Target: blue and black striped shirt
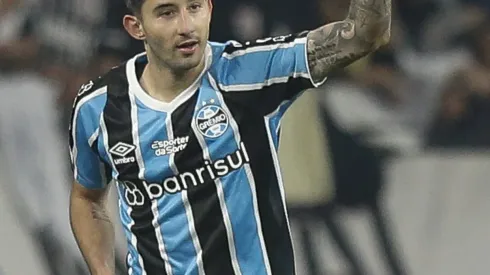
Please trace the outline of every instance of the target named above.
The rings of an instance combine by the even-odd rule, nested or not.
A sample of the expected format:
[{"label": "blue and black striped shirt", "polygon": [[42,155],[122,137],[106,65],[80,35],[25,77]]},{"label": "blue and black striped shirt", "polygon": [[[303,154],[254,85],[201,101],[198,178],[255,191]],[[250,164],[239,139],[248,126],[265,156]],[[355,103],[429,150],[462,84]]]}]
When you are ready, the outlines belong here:
[{"label": "blue and black striped shirt", "polygon": [[252,275],[294,275],[294,259],[277,154],[280,120],[289,106],[301,92],[316,85],[310,79],[306,51],[306,33],[240,44],[234,41],[224,44],[209,42],[206,51],[206,66],[198,80],[170,103],[155,100],[142,90],[138,79],[147,61],[144,53],[134,57],[123,66],[115,68],[104,76],[83,86],[75,102],[70,130],[70,143],[75,179],[89,189],[103,188],[113,179],[119,192],[120,215],[129,247],[127,262],[130,274],[201,275],[231,274]]}]

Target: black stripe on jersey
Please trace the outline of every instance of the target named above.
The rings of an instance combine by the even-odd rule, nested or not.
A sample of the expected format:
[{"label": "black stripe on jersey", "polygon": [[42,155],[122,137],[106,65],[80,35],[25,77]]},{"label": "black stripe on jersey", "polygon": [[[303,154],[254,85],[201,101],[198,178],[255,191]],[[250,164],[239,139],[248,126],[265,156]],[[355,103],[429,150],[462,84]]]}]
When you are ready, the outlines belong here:
[{"label": "black stripe on jersey", "polygon": [[[204,268],[206,274],[224,274],[229,275],[234,274],[225,226],[215,183],[210,177],[208,173],[203,173],[204,184],[200,184],[188,190],[188,199],[192,209],[196,231],[203,253],[202,255]],[[192,98],[172,113],[172,125],[174,137],[182,137],[189,136],[189,141],[185,150],[175,154],[175,164],[180,174],[189,171],[193,171],[197,168],[202,167],[205,161],[202,153],[195,154],[203,151],[191,127],[191,123],[193,118],[198,96],[197,92]]]},{"label": "black stripe on jersey", "polygon": [[306,78],[299,77],[297,78],[290,78],[287,83],[274,84],[270,86],[267,86],[260,90],[228,92],[222,91],[221,92],[226,101],[233,103],[236,105],[240,105],[245,112],[241,113],[237,113],[235,119],[240,120],[244,115],[248,117],[250,113],[256,114],[263,117],[275,111],[282,102],[294,99],[303,91],[313,87],[313,86],[310,80]]},{"label": "black stripe on jersey", "polygon": [[305,38],[309,32],[305,31],[300,33],[292,34],[285,36],[272,37],[268,38],[255,40],[237,44],[231,43],[227,44],[224,50],[224,53],[231,54],[237,51],[244,50],[255,47],[261,46],[265,46],[279,44],[285,44],[290,43],[299,38]]},{"label": "black stripe on jersey", "polygon": [[[107,128],[109,148],[114,148],[120,142],[130,145],[134,144],[132,133],[133,127],[131,117],[131,104],[128,92],[128,85],[123,73],[121,78],[110,82],[119,84],[108,85],[107,102],[104,110],[103,117]],[[166,275],[165,264],[160,255],[157,237],[152,222],[154,216],[151,209],[151,203],[147,193],[142,191],[144,198],[144,204],[141,206],[133,206],[131,216],[135,223],[131,229],[132,233],[137,237],[137,249],[143,260],[144,270],[149,274],[153,274]],[[128,181],[136,185],[141,188],[141,182],[138,177],[139,169],[136,159],[135,149],[125,156],[125,158],[133,158],[134,162],[122,163],[115,165],[119,174],[118,179],[121,183]],[[113,159],[122,158],[112,154]]]},{"label": "black stripe on jersey", "polygon": [[[270,264],[273,275],[293,275],[295,271],[294,257],[292,244],[279,185],[278,175],[276,173],[263,114],[243,108],[256,108],[252,105],[246,106],[236,100],[237,93],[223,93],[224,99],[232,115],[237,121],[241,135],[242,140],[247,148],[249,153],[251,169],[255,180],[256,191],[259,211],[262,224],[262,230]],[[282,90],[290,89],[301,84],[301,80],[299,79],[291,84],[279,84],[273,85],[264,90],[251,92],[254,93],[273,94]],[[254,104],[264,104],[263,108],[268,109],[270,114],[279,104],[283,100],[290,99],[296,95],[292,92],[288,98],[276,99],[266,102],[259,101]],[[247,92],[242,92],[240,96],[246,96]],[[246,117],[239,114],[247,114]]]}]

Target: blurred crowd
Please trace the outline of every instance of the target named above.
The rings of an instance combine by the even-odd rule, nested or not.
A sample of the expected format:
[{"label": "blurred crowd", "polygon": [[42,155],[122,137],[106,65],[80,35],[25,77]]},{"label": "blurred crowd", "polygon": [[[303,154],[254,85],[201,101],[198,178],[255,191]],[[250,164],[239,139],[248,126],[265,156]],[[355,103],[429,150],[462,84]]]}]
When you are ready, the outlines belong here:
[{"label": "blurred crowd", "polygon": [[[378,219],[379,231],[385,244],[385,252],[392,274],[405,274],[402,260],[398,259],[384,227],[376,200],[383,181],[380,170],[384,159],[397,154],[410,154],[426,150],[456,149],[485,150],[490,147],[490,8],[490,0],[394,0],[394,18],[391,44],[344,69],[332,74],[326,84],[318,89],[319,106],[326,130],[335,171],[336,199],[343,205],[367,205]],[[67,143],[67,127],[73,100],[80,86],[89,79],[100,75],[142,50],[142,45],[128,36],[122,26],[122,17],[127,12],[123,0],[0,0],[0,143],[0,162],[9,172],[12,193],[20,212],[29,217],[26,225],[39,242],[41,250],[52,258],[56,250],[53,244],[70,248],[64,256],[77,254],[65,216],[67,209],[63,209],[70,182]],[[313,29],[325,23],[345,18],[350,0],[215,0],[210,40],[222,42],[232,39],[241,41]],[[352,274],[364,274],[340,229],[327,217],[326,223],[349,261]],[[360,188],[354,183],[358,180],[344,168],[354,166],[360,171],[364,169],[373,182]],[[50,262],[53,275],[62,274],[60,263],[59,258]],[[83,265],[77,255],[72,263],[83,273]],[[325,274],[315,270],[315,264],[310,262],[310,273]],[[332,212],[328,203],[321,215]],[[345,152],[355,154],[356,158],[349,158]],[[292,207],[291,211],[301,211],[301,207]]]}]

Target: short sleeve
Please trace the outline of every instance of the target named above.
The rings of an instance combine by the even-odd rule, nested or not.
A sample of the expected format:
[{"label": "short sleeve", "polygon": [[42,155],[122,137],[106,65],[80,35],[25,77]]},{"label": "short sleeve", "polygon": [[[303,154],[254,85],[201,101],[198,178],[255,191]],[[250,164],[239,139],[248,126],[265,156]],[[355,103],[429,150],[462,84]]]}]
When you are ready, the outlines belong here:
[{"label": "short sleeve", "polygon": [[225,48],[222,55],[222,63],[219,78],[221,88],[226,91],[236,91],[255,90],[277,84],[286,84],[298,81],[302,81],[302,85],[297,86],[298,90],[303,90],[321,85],[323,82],[314,82],[311,77],[307,59],[307,32],[296,34],[271,38],[261,39],[252,42],[247,42],[243,44],[231,41]]},{"label": "short sleeve", "polygon": [[72,113],[72,117],[69,129],[70,135],[70,152],[73,172],[75,180],[88,189],[97,189],[104,188],[108,182],[106,171],[106,166],[97,152],[97,147],[99,136],[99,128],[101,111],[105,102],[105,92],[103,88],[90,93],[79,95],[75,101]]},{"label": "short sleeve", "polygon": [[257,40],[253,42],[242,43],[231,41],[224,45],[218,60],[214,61],[212,72],[219,90],[223,93],[224,97],[249,105],[253,105],[257,111],[265,115],[270,113],[283,106],[287,107],[304,91],[321,85],[326,80],[319,82],[314,82],[311,77],[307,56],[307,31],[297,34]]}]

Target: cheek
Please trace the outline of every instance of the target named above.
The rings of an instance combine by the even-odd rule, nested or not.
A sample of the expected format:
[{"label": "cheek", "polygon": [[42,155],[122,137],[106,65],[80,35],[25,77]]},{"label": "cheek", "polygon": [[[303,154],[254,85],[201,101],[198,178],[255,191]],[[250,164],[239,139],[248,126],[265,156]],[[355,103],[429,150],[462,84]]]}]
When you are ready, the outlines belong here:
[{"label": "cheek", "polygon": [[195,19],[195,24],[197,27],[201,35],[206,34],[209,32],[210,23],[211,21],[211,17],[206,15],[201,16],[203,17],[199,17]]},{"label": "cheek", "polygon": [[202,11],[191,16],[190,17],[192,20],[194,25],[198,26],[202,26],[207,25],[210,23],[211,19],[211,13],[207,10],[202,10]]},{"label": "cheek", "polygon": [[172,45],[172,36],[168,31],[164,31],[161,29],[154,29],[152,30],[147,32],[147,42],[151,44],[160,48],[168,48]]}]

